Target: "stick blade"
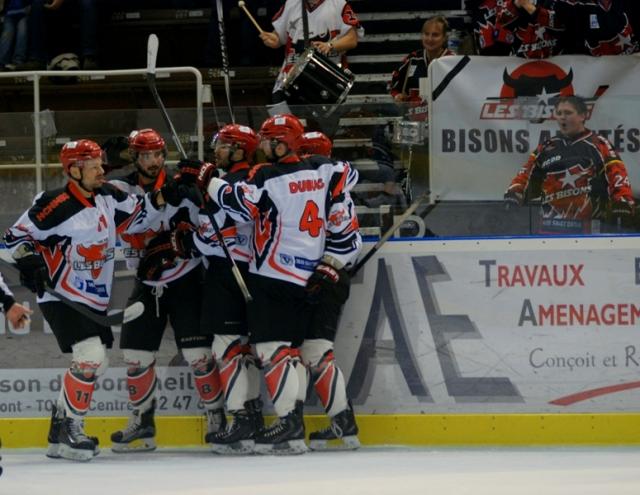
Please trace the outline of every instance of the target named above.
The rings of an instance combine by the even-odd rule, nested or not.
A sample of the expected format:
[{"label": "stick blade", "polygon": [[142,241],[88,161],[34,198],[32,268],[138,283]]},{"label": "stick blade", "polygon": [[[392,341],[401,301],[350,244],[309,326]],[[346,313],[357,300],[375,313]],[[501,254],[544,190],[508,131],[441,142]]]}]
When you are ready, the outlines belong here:
[{"label": "stick blade", "polygon": [[143,314],[145,307],[142,302],[138,301],[129,306],[124,310],[122,323],[126,323],[136,319]]},{"label": "stick blade", "polygon": [[159,45],[159,40],[156,34],[150,34],[148,39],[147,50],[147,72],[150,74],[155,74],[157,57]]}]

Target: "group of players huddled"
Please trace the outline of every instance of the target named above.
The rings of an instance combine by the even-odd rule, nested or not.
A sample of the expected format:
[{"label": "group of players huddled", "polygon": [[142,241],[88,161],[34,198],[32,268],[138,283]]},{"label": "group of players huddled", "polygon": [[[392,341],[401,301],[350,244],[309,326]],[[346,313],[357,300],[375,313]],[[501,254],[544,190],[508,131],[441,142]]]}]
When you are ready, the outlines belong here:
[{"label": "group of players huddled", "polygon": [[[47,456],[87,461],[99,452],[97,438],[86,435],[82,421],[89,409],[96,381],[108,366],[107,350],[114,343],[111,328],[97,324],[44,290],[46,286],[97,313],[106,314],[112,290],[116,244],[120,242],[129,268],[136,270],[136,280],[128,304],[141,301],[145,309],[140,317],[123,324],[120,343],[126,365],[131,414],[127,426],[111,435],[113,452],[149,451],[155,449],[156,357],[168,319],[174,331],[176,344],[192,371],[198,393],[206,412],[206,440],[214,452],[224,454],[274,453],[293,454],[306,452],[303,406],[309,379],[332,423],[328,428],[309,434],[309,447],[322,450],[329,440],[338,440],[347,448],[358,448],[358,429],[340,368],[336,365],[333,348],[341,308],[349,296],[349,268],[363,246],[350,190],[357,183],[358,173],[346,162],[330,160],[332,142],[320,132],[306,133],[300,119],[288,114],[269,117],[257,133],[246,125],[224,125],[211,141],[216,163],[182,159],[173,178],[164,166],[168,148],[160,134],[152,129],[135,130],[129,135],[129,148],[136,170],[128,176],[106,181],[103,150],[94,141],[82,139],[64,144],[60,158],[69,182],[62,188],[37,194],[32,206],[6,231],[4,239],[21,273],[21,283],[38,295],[38,304],[63,353],[73,354],[51,417]],[[278,419],[266,427],[262,413],[261,375]],[[222,247],[224,241],[252,297],[245,297]],[[254,154],[259,147],[268,162],[254,165]]]}]

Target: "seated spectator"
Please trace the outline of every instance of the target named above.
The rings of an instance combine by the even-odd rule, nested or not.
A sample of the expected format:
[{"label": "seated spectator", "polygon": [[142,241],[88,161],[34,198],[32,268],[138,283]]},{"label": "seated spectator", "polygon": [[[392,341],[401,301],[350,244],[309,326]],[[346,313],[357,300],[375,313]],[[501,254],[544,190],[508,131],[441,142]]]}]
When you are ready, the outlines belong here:
[{"label": "seated spectator", "polygon": [[397,102],[416,101],[422,100],[418,93],[420,78],[426,78],[428,65],[434,60],[442,56],[455,55],[454,51],[448,50],[448,34],[449,28],[447,20],[442,16],[435,16],[424,22],[422,29],[422,49],[413,51],[403,59],[401,66],[392,72],[392,79],[388,86],[390,93]]},{"label": "seated spectator", "polygon": [[30,0],[7,0],[4,4],[4,8],[0,9],[1,13],[4,17],[0,39],[0,70],[16,70],[17,66],[21,65],[26,61],[27,43],[28,43],[27,26],[28,13],[30,9]]},{"label": "seated spectator", "polygon": [[562,96],[555,101],[555,115],[559,128],[559,134],[539,145],[513,179],[504,196],[506,208],[512,205],[523,205],[526,199],[539,198],[541,202],[541,215],[538,233],[547,234],[586,234],[598,231],[593,220],[605,221],[617,227],[630,225],[634,209],[634,201],[625,165],[608,140],[584,127],[589,112],[585,100],[577,96]]},{"label": "seated spectator", "polygon": [[[550,26],[549,9],[526,9],[521,6],[526,4],[526,0],[506,0],[497,7],[497,24],[499,28],[511,31],[513,35],[513,42],[511,46],[511,55],[532,59],[545,58],[561,54],[563,46],[560,37],[564,30]],[[538,0],[537,5],[541,7],[551,5],[554,0]]]},{"label": "seated spectator", "polygon": [[477,44],[479,54],[491,56],[505,56],[510,54],[514,37],[511,31],[501,26],[497,21],[497,17],[498,7],[504,3],[504,0],[466,0],[466,6],[471,15],[474,36]]},{"label": "seated spectator", "polygon": [[517,6],[522,8],[532,15],[544,16],[548,21],[548,25],[552,28],[565,29],[565,53],[589,54],[595,56],[629,54],[637,52],[640,48],[631,23],[626,11],[625,0],[556,0],[550,8],[535,5],[531,0],[514,0]]}]

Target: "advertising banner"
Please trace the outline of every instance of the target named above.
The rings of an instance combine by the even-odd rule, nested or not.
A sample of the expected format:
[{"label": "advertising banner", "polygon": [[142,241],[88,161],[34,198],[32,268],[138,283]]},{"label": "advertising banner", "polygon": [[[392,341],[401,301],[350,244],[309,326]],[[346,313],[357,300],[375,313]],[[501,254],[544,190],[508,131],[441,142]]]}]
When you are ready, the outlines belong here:
[{"label": "advertising banner", "polygon": [[[540,238],[534,239],[393,241],[386,244],[353,280],[351,295],[342,315],[336,346],[337,359],[345,375],[348,393],[360,413],[557,413],[636,411],[640,409],[640,262],[637,237],[598,237],[590,238]],[[52,335],[35,318],[27,332],[18,332],[3,326],[0,379],[0,417],[43,417],[59,393],[60,381],[70,357],[61,355]],[[159,414],[185,415],[202,413],[189,369],[184,366],[168,330],[159,358]],[[116,349],[110,352],[114,366],[98,382],[93,405],[94,414],[109,416],[127,414],[126,371]],[[129,290],[122,284],[119,291]]]},{"label": "advertising banner", "polygon": [[430,65],[430,88],[433,93],[430,114],[430,174],[433,191],[440,194],[447,190],[447,200],[499,200],[518,170],[538,144],[556,134],[558,127],[553,117],[554,97],[576,94],[586,98],[588,109],[587,127],[608,139],[626,164],[634,193],[640,193],[640,125],[637,117],[640,110],[640,55],[591,57],[585,56],[561,56],[543,60],[529,60],[512,57],[441,57]]}]

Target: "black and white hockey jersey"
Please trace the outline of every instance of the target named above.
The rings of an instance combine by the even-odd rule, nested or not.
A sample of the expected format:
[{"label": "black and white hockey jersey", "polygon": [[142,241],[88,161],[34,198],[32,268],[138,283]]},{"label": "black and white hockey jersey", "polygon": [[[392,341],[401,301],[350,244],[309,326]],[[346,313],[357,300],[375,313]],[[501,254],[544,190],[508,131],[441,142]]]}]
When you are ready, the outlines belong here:
[{"label": "black and white hockey jersey", "polygon": [[[155,216],[153,221],[147,223],[147,229],[142,232],[136,233],[119,230],[120,241],[128,269],[136,270],[145,253],[145,248],[149,241],[160,232],[181,228],[194,229],[198,222],[198,208],[191,201],[184,199],[179,206],[166,205],[160,214]],[[127,193],[141,195],[161,188],[167,180],[174,180],[166,177],[166,171],[162,170],[155,182],[144,186],[139,180],[139,174],[134,172],[124,177],[112,179],[110,183]],[[151,286],[164,285],[188,273],[200,264],[200,258],[183,259],[177,258],[175,266],[164,270],[160,279],[156,281],[145,280],[144,283]]]},{"label": "black and white hockey jersey", "polygon": [[212,179],[208,189],[211,198],[228,212],[231,217],[239,221],[251,221],[253,225],[253,254],[250,265],[250,271],[263,276],[282,280],[304,286],[324,254],[329,255],[346,265],[355,261],[362,244],[354,205],[348,189],[357,181],[357,173],[345,162],[333,162],[324,157],[314,156],[302,160],[293,154],[275,164],[264,164],[255,166],[245,181],[230,184],[221,179]]},{"label": "black and white hockey jersey", "polygon": [[[137,196],[126,193],[107,183],[90,197],[86,198],[72,181],[63,188],[43,192],[37,195],[32,206],[5,233],[6,246],[12,253],[22,245],[27,244],[42,256],[47,266],[50,281],[55,290],[70,299],[100,311],[106,310],[110,300],[113,277],[117,230],[124,227],[130,232],[143,232],[147,224],[162,212],[153,207],[150,196]],[[55,297],[45,293],[37,302],[56,301]]]}]

